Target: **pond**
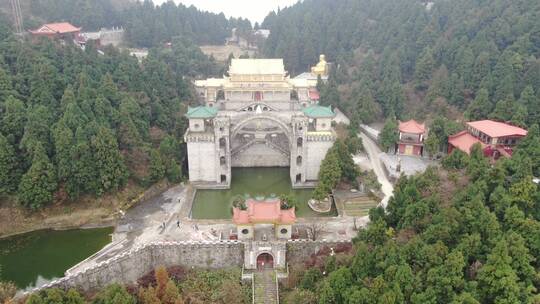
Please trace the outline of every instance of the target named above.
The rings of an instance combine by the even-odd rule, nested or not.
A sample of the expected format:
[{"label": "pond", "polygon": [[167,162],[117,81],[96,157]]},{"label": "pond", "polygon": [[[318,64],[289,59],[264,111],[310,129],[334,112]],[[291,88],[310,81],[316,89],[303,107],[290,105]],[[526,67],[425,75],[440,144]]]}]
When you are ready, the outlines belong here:
[{"label": "pond", "polygon": [[42,230],[0,239],[0,280],[13,282],[20,288],[38,286],[52,279],[62,277],[65,271],[93,254],[111,242],[111,234],[114,228],[98,228],[94,229],[80,229],[60,231]]},{"label": "pond", "polygon": [[289,194],[295,197],[298,203],[296,210],[297,217],[336,216],[337,212],[333,209],[328,214],[319,214],[311,210],[307,203],[312,195],[313,189],[292,189],[289,173],[289,168],[281,168],[274,167],[270,168],[233,168],[232,173],[231,188],[226,190],[197,190],[192,209],[192,218],[197,219],[230,219],[232,216],[231,206],[234,198],[240,196],[253,198],[262,196],[267,197],[274,196],[278,196],[282,194]]}]

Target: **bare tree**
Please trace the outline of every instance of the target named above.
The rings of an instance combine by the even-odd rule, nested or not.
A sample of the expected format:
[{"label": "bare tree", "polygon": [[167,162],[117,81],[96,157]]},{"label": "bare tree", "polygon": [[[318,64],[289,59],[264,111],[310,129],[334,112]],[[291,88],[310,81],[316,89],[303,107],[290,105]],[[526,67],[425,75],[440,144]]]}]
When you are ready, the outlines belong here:
[{"label": "bare tree", "polygon": [[313,222],[306,227],[308,238],[314,241],[316,240],[326,231],[324,230],[326,226],[325,223],[317,222]]}]

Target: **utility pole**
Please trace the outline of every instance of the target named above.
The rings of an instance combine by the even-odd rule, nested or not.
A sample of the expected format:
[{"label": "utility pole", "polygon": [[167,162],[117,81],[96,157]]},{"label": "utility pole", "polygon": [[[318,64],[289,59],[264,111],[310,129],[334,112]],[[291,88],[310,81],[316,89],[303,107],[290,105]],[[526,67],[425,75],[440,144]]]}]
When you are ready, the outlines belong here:
[{"label": "utility pole", "polygon": [[23,32],[23,21],[21,9],[19,0],[10,0],[12,11],[14,22],[14,27],[16,34],[22,34]]}]

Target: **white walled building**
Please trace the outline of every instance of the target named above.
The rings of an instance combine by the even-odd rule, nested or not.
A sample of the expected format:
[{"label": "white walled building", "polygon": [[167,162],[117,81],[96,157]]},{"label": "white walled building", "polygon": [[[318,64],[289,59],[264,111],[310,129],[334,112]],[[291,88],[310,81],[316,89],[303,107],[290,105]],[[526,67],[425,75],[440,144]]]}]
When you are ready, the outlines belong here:
[{"label": "white walled building", "polygon": [[185,135],[188,151],[188,161],[190,181],[200,188],[228,188],[230,184],[232,167],[290,167],[291,184],[296,188],[313,186],[317,180],[320,163],[335,140],[336,136],[331,124],[335,114],[330,108],[317,105],[318,101],[318,93],[316,89],[316,79],[290,79],[284,68],[283,59],[233,59],[227,76],[196,81],[196,88],[203,105],[195,108],[190,108],[186,115],[189,120],[189,128]]}]

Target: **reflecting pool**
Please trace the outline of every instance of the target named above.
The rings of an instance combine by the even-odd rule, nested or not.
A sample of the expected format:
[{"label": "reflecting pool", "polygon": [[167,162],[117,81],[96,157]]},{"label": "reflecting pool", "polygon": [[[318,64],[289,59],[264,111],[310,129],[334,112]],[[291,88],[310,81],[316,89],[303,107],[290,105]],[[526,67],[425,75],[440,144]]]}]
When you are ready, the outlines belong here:
[{"label": "reflecting pool", "polygon": [[265,197],[278,196],[282,194],[290,194],[295,197],[298,202],[296,213],[297,217],[334,216],[337,214],[334,208],[328,213],[323,215],[316,213],[310,209],[307,203],[311,197],[313,189],[292,189],[289,174],[289,168],[274,168],[233,168],[232,173],[231,188],[226,190],[197,190],[192,209],[192,218],[197,219],[230,219],[232,216],[232,202],[234,198],[239,196],[248,197]]}]

